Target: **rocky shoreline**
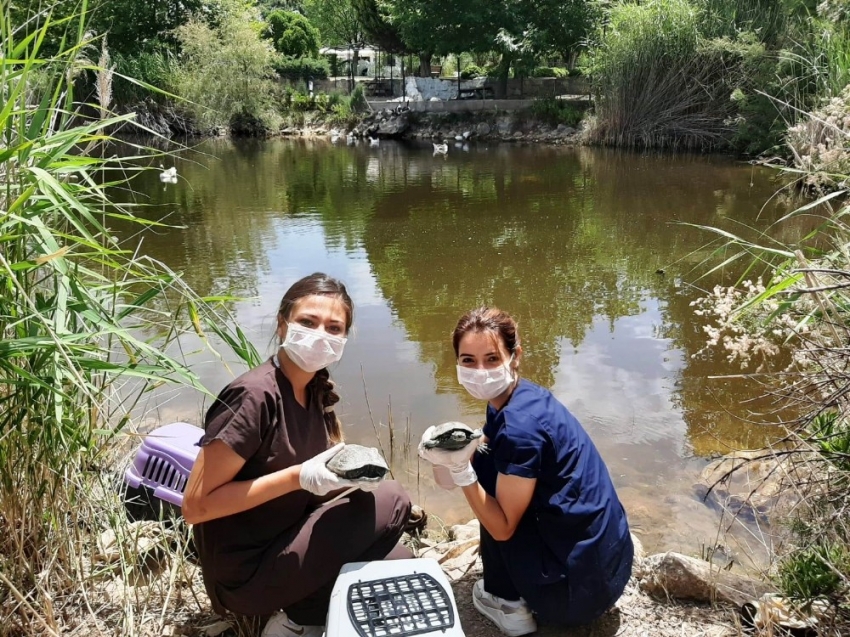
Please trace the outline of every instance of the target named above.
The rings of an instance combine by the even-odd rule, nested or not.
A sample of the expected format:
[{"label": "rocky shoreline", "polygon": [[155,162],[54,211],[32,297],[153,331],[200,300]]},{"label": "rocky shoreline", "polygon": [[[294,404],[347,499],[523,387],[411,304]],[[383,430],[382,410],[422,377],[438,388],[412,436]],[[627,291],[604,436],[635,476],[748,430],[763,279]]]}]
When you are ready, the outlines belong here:
[{"label": "rocky shoreline", "polygon": [[344,124],[325,114],[313,112],[302,113],[297,125],[285,125],[277,131],[265,129],[255,121],[236,121],[230,128],[220,127],[210,130],[201,130],[177,108],[152,102],[144,102],[124,110],[136,113],[135,123],[144,130],[165,138],[180,137],[219,137],[224,136],[261,138],[330,136],[353,140],[386,139],[431,140],[435,142],[452,144],[473,141],[542,143],[554,145],[574,145],[580,143],[585,120],[575,126],[543,120],[526,111],[483,111],[459,113],[436,113],[414,112],[402,106],[385,108],[351,118]]},{"label": "rocky shoreline", "polygon": [[325,135],[347,137],[356,140],[364,140],[368,138],[429,140],[442,143],[463,143],[469,141],[529,142],[559,145],[573,145],[579,143],[583,128],[581,124],[577,127],[543,121],[524,111],[511,112],[483,111],[468,113],[423,113],[400,109],[385,108],[362,117],[354,126],[343,127],[319,118],[300,127],[286,127],[279,132],[283,136],[308,136]]}]

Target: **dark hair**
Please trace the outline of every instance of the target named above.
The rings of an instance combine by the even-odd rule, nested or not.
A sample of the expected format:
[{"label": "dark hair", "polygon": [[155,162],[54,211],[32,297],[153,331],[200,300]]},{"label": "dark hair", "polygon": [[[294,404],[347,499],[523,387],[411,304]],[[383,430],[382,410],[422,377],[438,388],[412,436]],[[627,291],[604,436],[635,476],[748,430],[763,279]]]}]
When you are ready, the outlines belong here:
[{"label": "dark hair", "polygon": [[503,342],[509,353],[514,354],[520,343],[517,328],[517,322],[508,313],[498,309],[482,306],[466,313],[460,318],[452,334],[452,341],[456,358],[459,354],[459,342],[466,333],[478,333],[488,331],[495,333]]},{"label": "dark hair", "polygon": [[[289,318],[296,303],[301,299],[307,296],[318,295],[336,297],[344,304],[346,316],[345,329],[347,335],[352,325],[354,312],[352,301],[344,285],[340,281],[321,272],[317,272],[303,278],[293,284],[284,295],[280,303],[278,314],[278,319],[286,322]],[[334,411],[334,406],[340,399],[339,395],[334,391],[334,384],[326,367],[315,373],[314,377],[309,386],[318,398],[323,410],[323,415],[328,435],[332,442],[338,442],[342,440],[341,424]]]}]

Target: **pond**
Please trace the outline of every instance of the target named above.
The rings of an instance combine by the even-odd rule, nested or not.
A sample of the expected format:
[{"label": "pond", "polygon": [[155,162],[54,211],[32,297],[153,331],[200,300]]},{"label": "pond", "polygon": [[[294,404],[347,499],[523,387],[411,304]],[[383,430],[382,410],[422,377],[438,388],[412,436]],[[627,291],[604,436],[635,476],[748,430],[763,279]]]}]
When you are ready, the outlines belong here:
[{"label": "pond", "polygon": [[[135,187],[148,198],[140,214],[180,227],[146,233],[140,251],[176,268],[200,294],[231,292],[244,298],[232,310],[262,354],[272,353],[276,308],[285,289],[300,276],[320,270],[344,280],[355,303],[355,330],[333,375],[343,399],[338,407],[347,441],[380,446],[417,503],[449,523],[472,517],[460,493],[437,490],[427,467],[418,464],[414,447],[425,427],[448,420],[482,424],[484,405],[468,396],[457,383],[449,333],[462,312],[484,303],[503,307],[519,320],[524,353],[522,375],[549,388],[578,416],[605,458],[632,524],[650,549],[673,549],[693,554],[716,542],[720,516],[696,498],[692,486],[709,459],[732,449],[757,446],[778,435],[776,430],[754,421],[762,406],[759,386],[733,375],[741,372],[721,355],[695,356],[706,342],[702,319],[689,304],[720,279],[704,278],[713,236],[694,225],[720,226],[734,232],[765,227],[789,209],[780,198],[771,198],[778,188],[774,173],[726,158],[640,154],[591,149],[481,144],[450,148],[448,155],[433,155],[430,144],[333,145],[328,139],[299,139],[263,141],[208,140],[177,158],[178,183],[161,184],[155,171],[136,179]],[[170,390],[145,404],[146,418],[159,423],[182,419],[199,425],[210,399],[197,392]],[[193,367],[214,394],[244,367],[222,365],[207,354],[194,357]],[[808,228],[783,226],[786,241],[800,237]]]}]

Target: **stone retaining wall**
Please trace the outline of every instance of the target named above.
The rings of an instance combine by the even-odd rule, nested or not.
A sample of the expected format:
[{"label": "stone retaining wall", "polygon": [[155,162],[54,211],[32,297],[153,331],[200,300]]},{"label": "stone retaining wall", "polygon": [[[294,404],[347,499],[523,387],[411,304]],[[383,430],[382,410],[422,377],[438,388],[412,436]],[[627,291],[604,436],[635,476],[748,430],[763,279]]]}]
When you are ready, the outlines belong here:
[{"label": "stone retaining wall", "polygon": [[[518,99],[492,100],[457,100],[453,99],[445,101],[412,101],[405,104],[412,112],[435,113],[452,113],[494,111],[516,111],[530,108],[534,101],[529,99],[522,100]],[[401,105],[397,102],[375,101],[370,100],[368,105],[375,111]]]},{"label": "stone retaining wall", "polygon": [[[506,99],[530,99],[560,95],[589,95],[590,87],[586,77],[569,77],[567,78],[540,78],[508,79]],[[407,97],[411,101],[416,101],[418,92],[422,101],[427,101],[434,97],[444,100],[456,99],[458,84],[457,79],[437,78],[424,78],[408,76],[405,80]],[[324,92],[338,92],[347,93],[349,89],[349,82],[345,77],[325,80],[314,81],[314,90]],[[461,88],[491,87],[497,95],[499,90],[498,81],[491,78],[477,78],[469,80],[461,80]],[[391,81],[387,78],[382,81],[392,84],[393,95],[397,97],[401,96],[403,86],[401,78],[395,78]],[[371,78],[356,78],[356,83],[372,82]]]}]

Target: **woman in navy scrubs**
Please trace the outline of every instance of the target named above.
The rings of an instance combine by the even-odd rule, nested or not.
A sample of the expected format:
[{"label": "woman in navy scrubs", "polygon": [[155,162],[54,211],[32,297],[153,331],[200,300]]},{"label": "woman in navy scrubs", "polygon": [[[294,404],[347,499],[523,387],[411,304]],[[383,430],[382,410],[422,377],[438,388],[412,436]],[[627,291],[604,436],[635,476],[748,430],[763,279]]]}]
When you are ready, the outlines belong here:
[{"label": "woman in navy scrubs", "polygon": [[484,577],[472,587],[475,608],[499,626],[503,633],[514,637],[536,631],[536,618],[544,622],[572,626],[590,623],[613,605],[622,593],[631,574],[633,548],[626,517],[606,467],[591,439],[572,414],[546,389],[519,377],[518,368],[522,353],[515,319],[501,310],[483,307],[469,312],[460,319],[452,335],[459,382],[476,398],[488,401],[483,437],[478,448],[473,444],[459,451],[419,448],[420,456],[434,464],[436,476],[450,474],[452,484],[460,487],[481,525],[481,551]]}]

